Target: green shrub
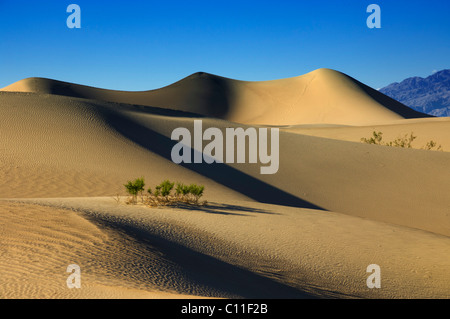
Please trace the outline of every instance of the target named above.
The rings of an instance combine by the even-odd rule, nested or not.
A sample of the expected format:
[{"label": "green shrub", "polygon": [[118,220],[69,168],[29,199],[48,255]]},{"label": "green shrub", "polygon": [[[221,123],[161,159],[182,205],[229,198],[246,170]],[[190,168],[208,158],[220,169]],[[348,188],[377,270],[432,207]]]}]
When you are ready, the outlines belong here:
[{"label": "green shrub", "polygon": [[204,190],[204,186],[199,186],[195,184],[190,184],[188,188],[188,192],[192,195],[194,199],[194,203],[198,203],[198,202],[200,198],[203,194]]},{"label": "green shrub", "polygon": [[142,193],[144,189],[145,183],[144,178],[138,178],[133,181],[128,181],[126,185],[125,183],[124,185],[127,191],[131,196],[132,194],[132,203],[136,203],[137,201],[137,195],[140,194],[141,194],[142,197]]},{"label": "green shrub", "polygon": [[155,195],[157,196],[162,195],[160,196],[166,197],[170,195],[172,190],[174,186],[174,183],[169,181],[170,180],[164,180],[160,185],[156,186],[156,188]]},{"label": "green shrub", "polygon": [[175,196],[172,195],[172,191],[174,187],[175,183],[168,180],[165,180],[155,187],[154,193],[151,188],[148,188],[145,200],[143,194],[145,183],[143,178],[132,181],[128,181],[128,183],[124,185],[126,187],[127,191],[133,197],[126,203],[137,203],[137,195],[141,194],[142,198],[142,202],[150,206],[157,206],[178,205],[182,203],[196,205],[202,205],[206,204],[206,200],[200,204],[199,200],[203,195],[205,187],[202,185],[198,185],[194,184],[186,185],[182,183],[177,183],[175,190]]},{"label": "green shrub", "polygon": [[440,145],[436,145],[438,144],[434,141],[432,140],[428,142],[427,143],[422,149],[428,150],[432,150],[436,147],[435,151],[436,150],[439,151],[443,151],[442,146]]},{"label": "green shrub", "polygon": [[[361,142],[369,144],[382,145],[395,147],[408,148],[413,148],[412,143],[417,138],[412,131],[409,135],[407,134],[392,141],[386,142],[383,141],[383,133],[374,131],[373,130],[372,137],[368,138],[361,138]],[[441,145],[438,146],[436,142],[430,141],[421,149],[430,150],[438,150],[442,151],[443,150]]]},{"label": "green shrub", "polygon": [[189,193],[189,186],[185,185],[182,183],[177,183],[176,192],[176,194],[178,197],[185,196]]},{"label": "green shrub", "polygon": [[390,146],[406,148],[412,148],[412,143],[417,137],[416,135],[415,137],[411,131],[411,135],[410,133],[409,137],[407,133],[404,137],[395,139],[395,140],[387,143],[384,145]]},{"label": "green shrub", "polygon": [[381,141],[382,139],[382,132],[379,132],[373,131],[373,136],[370,138],[361,138],[361,141],[365,143],[370,144],[382,145]]}]

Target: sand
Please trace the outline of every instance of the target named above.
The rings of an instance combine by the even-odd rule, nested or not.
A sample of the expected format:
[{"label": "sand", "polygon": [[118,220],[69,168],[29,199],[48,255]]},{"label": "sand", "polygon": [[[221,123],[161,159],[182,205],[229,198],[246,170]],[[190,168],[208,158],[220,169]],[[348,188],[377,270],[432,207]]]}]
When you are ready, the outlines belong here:
[{"label": "sand", "polygon": [[338,71],[322,68],[301,76],[284,79],[252,82],[236,80],[202,72],[195,73],[171,85],[156,90],[133,92],[129,92],[100,89],[81,85],[40,78],[28,78],[1,89],[2,91],[29,92],[44,94],[53,94],[112,102],[142,105],[182,111],[244,124],[260,125],[289,125],[322,123],[356,125],[377,123],[396,119],[425,117],[426,115],[415,111],[348,76]]},{"label": "sand", "polygon": [[[320,69],[296,78],[257,82],[238,81],[203,73],[195,74],[165,88],[141,92],[112,91],[40,78],[25,79],[0,90],[0,197],[2,298],[360,298],[450,298],[450,223],[449,118],[432,118],[415,112],[342,73],[327,69]],[[251,125],[280,128],[280,167],[275,175],[260,175],[259,164],[174,164],[170,158],[172,130],[178,127],[192,128],[196,119],[201,119],[205,128],[247,127]],[[204,197],[210,204],[201,208],[152,208],[125,204],[124,182],[143,176],[147,185],[152,187],[164,179],[206,185]],[[360,143],[361,137],[368,137],[375,130],[382,131],[387,140],[412,132],[418,136],[413,150]],[[66,266],[79,263],[82,273],[82,289],[68,289]],[[377,263],[381,268],[382,289],[368,289],[366,266]],[[442,145],[444,152],[420,150],[421,145],[431,139]],[[122,195],[119,203],[113,198]]]},{"label": "sand", "polygon": [[383,141],[388,142],[412,134],[416,137],[411,145],[415,149],[422,149],[429,141],[433,141],[442,147],[442,151],[450,152],[450,118],[446,117],[435,118],[408,119],[400,120],[396,120],[377,125],[360,125],[356,126],[342,125],[295,125],[282,127],[283,131],[298,133],[303,135],[307,135],[356,142],[360,142],[362,138],[371,138],[374,131],[383,133]]}]

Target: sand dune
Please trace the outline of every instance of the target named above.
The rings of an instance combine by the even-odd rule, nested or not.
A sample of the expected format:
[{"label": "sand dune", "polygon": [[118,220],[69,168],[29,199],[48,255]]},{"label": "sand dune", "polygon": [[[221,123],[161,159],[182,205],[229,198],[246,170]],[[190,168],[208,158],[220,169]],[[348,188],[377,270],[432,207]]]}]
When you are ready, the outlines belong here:
[{"label": "sand dune", "polygon": [[[0,187],[4,197],[21,197],[52,196],[95,196],[123,194],[123,184],[126,180],[143,175],[150,184],[156,184],[166,178],[186,182],[190,181],[205,184],[213,200],[250,198],[257,201],[301,207],[325,209],[423,229],[449,235],[448,210],[449,199],[446,192],[450,187],[450,173],[447,168],[450,161],[450,153],[399,149],[333,140],[285,132],[280,133],[280,167],[276,175],[261,175],[257,164],[193,164],[175,165],[171,160],[171,149],[176,142],[170,139],[171,131],[180,126],[192,129],[194,118],[175,116],[169,114],[154,113],[152,109],[82,100],[76,100],[60,96],[41,97],[16,93],[4,93],[2,100],[2,126],[5,130],[0,146],[4,149],[5,167],[14,170],[2,169],[3,179],[7,182]],[[214,126],[223,129],[236,125],[227,121],[208,118],[203,118],[204,127]],[[34,169],[50,172],[45,178],[35,175],[35,184],[31,181],[24,183],[22,176]],[[34,104],[34,109],[30,113],[30,107]],[[35,134],[27,134],[30,130]]]},{"label": "sand dune", "polygon": [[450,152],[450,118],[446,117],[435,118],[426,118],[418,119],[398,120],[377,125],[359,126],[355,126],[331,125],[327,126],[321,125],[295,125],[287,127],[281,127],[284,131],[297,133],[307,135],[356,142],[360,142],[362,138],[371,138],[374,131],[383,133],[383,141],[388,142],[412,133],[416,138],[411,146],[416,149],[422,149],[428,141],[433,141],[442,146],[442,151]]},{"label": "sand dune", "polygon": [[136,92],[117,91],[101,89],[41,78],[31,78],[22,80],[2,89],[4,91],[31,92],[61,95],[114,102],[159,107],[184,111],[246,124],[283,125],[321,123],[360,125],[405,118],[430,117],[415,111],[346,75],[330,69],[319,69],[304,75],[286,79],[256,82],[240,81],[200,72],[189,76],[171,85],[155,90]]},{"label": "sand dune", "polygon": [[[1,271],[11,265],[1,295],[6,298],[23,297],[27,298],[72,297],[66,288],[52,278],[66,278],[62,268],[70,260],[77,260],[95,272],[86,274],[88,284],[77,297],[177,298],[187,296],[228,297],[380,297],[393,298],[448,297],[450,263],[448,256],[450,190],[450,153],[367,145],[358,141],[375,130],[384,131],[387,139],[412,131],[418,135],[417,144],[433,139],[449,151],[448,119],[431,118],[410,110],[343,74],[332,70],[321,69],[296,78],[259,82],[236,81],[202,73],[193,75],[165,88],[143,92],[119,92],[36,78],[20,81],[0,91],[0,199],[0,217],[3,221],[2,252]],[[260,164],[173,164],[170,154],[175,142],[169,139],[174,128],[185,127],[191,130],[195,119],[203,119],[203,128],[216,127],[224,132],[226,128],[260,124],[280,127],[280,167],[275,175],[260,175]],[[167,178],[186,183],[194,182],[206,186],[205,198],[212,204],[202,209],[154,209],[115,204],[115,194],[125,195],[123,185],[127,180],[142,176],[150,187]],[[386,272],[386,290],[372,291],[365,286],[365,266],[378,262]],[[29,273],[35,274],[49,286],[48,290],[35,288]],[[46,258],[49,262],[39,266],[34,261]],[[27,273],[23,263],[32,265]]]},{"label": "sand dune", "polygon": [[[0,99],[0,126],[2,138],[0,142],[2,152],[0,160],[1,169],[0,174],[3,181],[0,185],[1,197],[27,197],[94,196],[123,194],[123,184],[129,179],[141,176],[147,177],[149,183],[158,183],[166,178],[182,181],[189,181],[204,184],[213,192],[217,190],[218,196],[236,196],[242,199],[246,197],[213,181],[175,164],[119,134],[106,117],[121,116],[123,109],[118,105],[92,101],[76,100],[59,96],[39,96],[14,93],[3,93]],[[122,118],[113,117],[120,123]]]},{"label": "sand dune", "polygon": [[[190,298],[196,297],[247,298],[449,298],[448,277],[450,238],[404,227],[386,224],[336,213],[235,201],[227,205],[216,204],[205,209],[153,209],[116,203],[110,198],[70,198],[64,199],[31,199],[24,203],[1,202],[2,221],[8,229],[2,240],[9,249],[3,253],[0,265],[4,284],[0,291],[3,297],[68,298]],[[366,287],[366,267],[374,263],[380,265],[382,272],[382,289],[372,290]],[[67,264],[77,263],[81,269],[81,289],[66,288]],[[15,231],[11,232],[13,222]]]},{"label": "sand dune", "polygon": [[[280,137],[280,169],[275,175],[260,175],[258,165],[242,164],[231,164],[215,168],[204,165],[193,164],[185,166],[212,178],[258,201],[269,203],[311,208],[320,208],[423,229],[450,236],[450,226],[448,218],[449,199],[446,191],[450,186],[450,173],[447,169],[450,158],[450,153],[394,148],[341,141],[281,132]],[[144,132],[156,132],[166,137],[161,137],[161,144],[170,144],[169,138],[171,130],[180,124],[176,121],[162,121],[147,116],[139,118]],[[141,138],[140,143],[149,149],[153,149],[170,159],[170,147],[156,149]],[[220,127],[224,130],[230,123],[214,120],[204,120],[205,128],[209,126]],[[191,128],[192,124],[185,123],[186,127]],[[129,135],[136,140],[140,137]],[[135,117],[140,115],[133,113]]]},{"label": "sand dune", "polygon": [[[0,289],[0,298],[65,298],[162,298],[166,299],[177,298],[194,298],[193,292],[201,296],[201,286],[181,287],[186,281],[170,282],[179,276],[176,269],[157,254],[151,246],[132,239],[124,233],[114,232],[103,227],[101,228],[72,211],[18,203],[0,202],[0,218],[2,227],[0,268],[2,275]],[[66,269],[70,264],[78,264],[81,269],[81,289],[69,289],[66,282],[70,274]],[[171,277],[163,278],[162,268],[166,274],[173,272]],[[191,294],[181,294],[182,287],[185,291],[192,290]]]}]

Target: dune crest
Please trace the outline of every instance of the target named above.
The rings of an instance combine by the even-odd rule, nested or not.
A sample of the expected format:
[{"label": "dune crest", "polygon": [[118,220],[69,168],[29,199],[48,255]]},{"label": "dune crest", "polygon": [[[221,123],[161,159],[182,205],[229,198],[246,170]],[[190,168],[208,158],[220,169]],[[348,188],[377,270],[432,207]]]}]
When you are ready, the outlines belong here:
[{"label": "dune crest", "polygon": [[266,125],[327,124],[364,125],[407,118],[430,117],[415,111],[350,77],[338,71],[322,68],[298,77],[265,81],[241,81],[201,72],[196,73],[163,88],[145,91],[120,91],[103,89],[42,78],[28,78],[12,84],[0,90],[1,91],[30,92],[42,94],[51,94],[113,102],[157,107],[193,113],[204,116],[218,118],[242,124]]}]

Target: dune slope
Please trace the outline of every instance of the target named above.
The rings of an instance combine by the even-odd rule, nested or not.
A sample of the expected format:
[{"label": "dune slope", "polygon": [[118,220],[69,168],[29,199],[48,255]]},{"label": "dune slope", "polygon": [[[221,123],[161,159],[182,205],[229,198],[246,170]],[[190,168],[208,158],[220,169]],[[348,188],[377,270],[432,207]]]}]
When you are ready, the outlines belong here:
[{"label": "dune slope", "polygon": [[[59,96],[27,95],[23,93],[3,93],[0,118],[2,131],[2,176],[5,183],[1,184],[2,197],[112,196],[123,191],[123,182],[143,175],[151,187],[166,178],[183,182],[194,182],[206,185],[207,193],[212,200],[237,199],[251,199],[266,203],[329,210],[422,229],[449,236],[448,206],[450,202],[447,191],[450,187],[449,153],[384,147],[322,138],[280,131],[279,160],[279,171],[272,175],[260,175],[261,163],[251,164],[174,164],[171,159],[171,151],[176,142],[170,139],[173,130],[181,126],[192,130],[194,118],[172,115],[169,110],[164,114],[151,108],[92,101]],[[223,120],[203,118],[203,128],[214,127],[222,130],[239,125]]]},{"label": "dune slope", "polygon": [[[0,296],[8,298],[178,298],[204,297],[273,298],[449,298],[447,271],[450,265],[450,257],[447,253],[450,246],[450,238],[414,229],[382,223],[336,213],[237,201],[197,209],[167,208],[161,209],[117,204],[110,198],[29,199],[20,203],[0,200],[0,219],[6,227],[2,242],[9,249],[1,250],[0,269],[3,275]],[[66,266],[74,262],[81,267],[81,289],[68,289]],[[367,266],[375,263],[381,267],[381,289],[369,289],[366,284]]]},{"label": "dune slope", "polygon": [[[124,109],[120,105],[58,96],[27,95],[26,93],[2,93],[0,97],[0,148],[0,175],[2,182],[0,186],[0,197],[42,197],[124,195],[124,183],[131,179],[142,177],[146,178],[147,185],[152,187],[167,178],[178,181],[204,184],[211,193],[220,198],[234,197],[247,198],[235,191],[178,165],[141,146],[117,132],[106,117],[116,119],[119,123],[127,119],[121,115]],[[154,144],[151,139],[143,136],[150,143]],[[133,125],[127,129],[134,131]],[[150,111],[140,110],[144,114]],[[161,118],[160,114],[154,117]]]}]

